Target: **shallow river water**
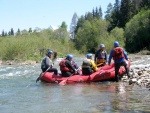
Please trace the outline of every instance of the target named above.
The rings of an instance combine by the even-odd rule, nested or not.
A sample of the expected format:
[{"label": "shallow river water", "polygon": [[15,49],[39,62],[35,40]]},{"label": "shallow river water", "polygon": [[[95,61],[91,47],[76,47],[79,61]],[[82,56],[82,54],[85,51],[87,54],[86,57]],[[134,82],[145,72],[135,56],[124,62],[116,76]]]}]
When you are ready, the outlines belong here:
[{"label": "shallow river water", "polygon": [[[141,88],[136,85],[130,85],[124,82],[103,82],[72,84],[71,85],[59,86],[56,82],[55,84],[49,83],[42,83],[40,82],[36,83],[35,81],[41,72],[40,68],[40,64],[34,64],[36,65],[14,66],[0,66],[0,113],[150,113],[150,91],[145,88]],[[136,61],[131,62],[131,66],[145,65],[150,64],[150,60],[148,56],[141,59],[138,56]],[[78,58],[79,60],[75,59],[80,66],[82,59]],[[58,62],[56,62],[54,66],[58,68]]]}]

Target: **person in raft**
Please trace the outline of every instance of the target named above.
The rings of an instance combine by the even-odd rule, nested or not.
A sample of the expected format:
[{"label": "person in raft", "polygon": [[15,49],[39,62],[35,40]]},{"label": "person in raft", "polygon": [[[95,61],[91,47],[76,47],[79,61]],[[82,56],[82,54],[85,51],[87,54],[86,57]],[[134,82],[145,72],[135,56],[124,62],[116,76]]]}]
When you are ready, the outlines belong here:
[{"label": "person in raft", "polygon": [[51,59],[53,52],[52,50],[48,50],[48,52],[46,56],[42,59],[41,66],[42,72],[46,72],[44,71],[50,72],[54,72],[55,75],[58,75],[58,70],[55,68],[53,68],[54,63],[52,63]]},{"label": "person in raft", "polygon": [[72,64],[71,61],[72,63],[73,55],[69,54],[68,54],[65,59],[64,59],[59,63],[61,74],[62,72],[62,76],[67,77],[71,76],[73,74],[77,74],[77,70],[75,68]]},{"label": "person in raft", "polygon": [[97,66],[104,66],[107,62],[107,52],[105,50],[105,45],[104,44],[100,44],[100,49],[96,51],[94,60]]},{"label": "person in raft", "polygon": [[98,69],[95,63],[92,59],[92,53],[91,55],[90,53],[86,55],[86,59],[83,60],[82,67],[82,74],[85,75],[89,75],[98,70]]},{"label": "person in raft", "polygon": [[117,83],[119,79],[119,75],[118,75],[120,67],[123,66],[124,66],[128,77],[129,79],[130,77],[129,69],[127,65],[126,60],[128,60],[128,57],[126,52],[123,48],[119,47],[119,43],[120,42],[116,41],[114,43],[114,49],[111,50],[109,58],[108,65],[110,65],[111,61],[112,57],[113,58],[115,66],[115,79]]}]

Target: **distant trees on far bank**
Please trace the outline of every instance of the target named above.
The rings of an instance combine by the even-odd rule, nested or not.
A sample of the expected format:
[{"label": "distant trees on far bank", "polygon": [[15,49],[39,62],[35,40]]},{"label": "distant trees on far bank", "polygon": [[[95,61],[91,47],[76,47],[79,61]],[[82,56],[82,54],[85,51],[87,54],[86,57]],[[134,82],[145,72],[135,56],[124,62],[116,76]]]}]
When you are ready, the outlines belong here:
[{"label": "distant trees on far bank", "polygon": [[[37,36],[44,40],[45,36],[49,40],[55,40],[56,45],[62,44],[62,45],[66,46],[66,42],[69,42],[72,49],[73,48],[76,52],[76,50],[84,54],[88,52],[95,53],[96,50],[99,49],[99,44],[104,43],[108,52],[113,48],[113,42],[117,40],[123,48],[124,47],[128,52],[133,53],[138,52],[144,49],[150,50],[150,44],[148,40],[150,40],[150,0],[115,0],[115,4],[113,4],[109,3],[104,18],[103,17],[102,11],[101,7],[97,7],[90,12],[86,12],[83,16],[82,14],[81,17],[77,17],[77,16],[76,12],[73,19],[71,23],[71,29],[69,33],[67,30],[67,26],[65,22],[62,22],[62,23],[59,28],[55,30],[35,28],[33,31],[31,27],[29,30],[22,30],[22,32],[19,28],[18,30],[15,34],[12,28],[8,33],[3,30],[2,33],[1,37],[10,37],[14,36],[18,38],[24,37],[28,37],[28,39],[35,37],[37,38]],[[70,40],[71,36],[73,37],[71,42]],[[43,46],[39,47],[43,49]],[[61,46],[63,49],[65,51],[63,47]]]}]

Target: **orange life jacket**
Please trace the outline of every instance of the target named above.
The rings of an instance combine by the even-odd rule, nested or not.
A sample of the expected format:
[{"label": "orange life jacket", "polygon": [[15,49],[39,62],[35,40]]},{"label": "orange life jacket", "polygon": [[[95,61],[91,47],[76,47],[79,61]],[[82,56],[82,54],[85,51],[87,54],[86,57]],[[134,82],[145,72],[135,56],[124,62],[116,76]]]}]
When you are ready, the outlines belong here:
[{"label": "orange life jacket", "polygon": [[67,71],[71,72],[71,69],[67,67],[65,63],[66,61],[66,59],[62,60],[59,64],[61,72],[62,71]]},{"label": "orange life jacket", "polygon": [[121,47],[118,47],[114,48],[114,50],[113,59],[116,60],[121,58],[125,58],[124,57],[123,49]]}]

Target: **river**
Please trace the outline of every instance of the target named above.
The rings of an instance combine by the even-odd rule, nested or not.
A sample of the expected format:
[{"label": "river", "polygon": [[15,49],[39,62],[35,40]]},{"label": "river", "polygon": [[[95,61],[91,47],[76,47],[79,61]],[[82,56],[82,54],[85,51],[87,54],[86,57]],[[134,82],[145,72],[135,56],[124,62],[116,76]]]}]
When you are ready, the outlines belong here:
[{"label": "river", "polygon": [[[130,85],[125,82],[103,82],[72,84],[70,85],[60,86],[56,83],[52,84],[53,83],[42,83],[40,82],[36,83],[35,81],[41,72],[40,68],[40,64],[35,64],[33,65],[16,66],[14,65],[4,65],[0,66],[0,113],[150,113],[150,92],[147,88],[142,88],[136,85]],[[142,59],[137,56],[136,60],[131,62],[131,66],[137,66],[142,64],[146,65],[150,63],[149,57],[144,57]],[[77,58],[79,59],[75,59],[80,66],[82,58]],[[55,62],[54,66],[58,68],[58,62]]]}]

